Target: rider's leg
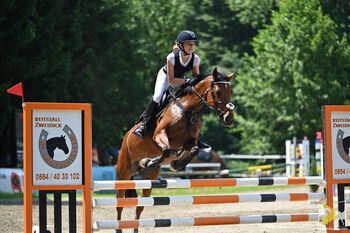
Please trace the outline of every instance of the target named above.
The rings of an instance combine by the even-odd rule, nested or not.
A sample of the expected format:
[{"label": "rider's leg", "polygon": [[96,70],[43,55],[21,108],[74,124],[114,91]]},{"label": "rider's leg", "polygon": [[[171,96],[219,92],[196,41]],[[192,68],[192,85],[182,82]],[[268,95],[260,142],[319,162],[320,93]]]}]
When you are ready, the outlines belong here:
[{"label": "rider's leg", "polygon": [[147,126],[147,124],[152,117],[153,115],[154,110],[158,103],[151,99],[147,106],[145,111],[142,116],[142,121],[141,125],[137,128],[135,129],[134,134],[142,139],[144,138]]},{"label": "rider's leg", "polygon": [[154,94],[151,101],[149,103],[143,115],[142,116],[142,123],[133,133],[142,139],[143,139],[145,135],[147,128],[147,124],[150,119],[153,115],[155,107],[160,101],[164,93],[168,88],[169,86],[167,76],[164,72],[162,67],[158,73],[156,82],[155,87]]}]

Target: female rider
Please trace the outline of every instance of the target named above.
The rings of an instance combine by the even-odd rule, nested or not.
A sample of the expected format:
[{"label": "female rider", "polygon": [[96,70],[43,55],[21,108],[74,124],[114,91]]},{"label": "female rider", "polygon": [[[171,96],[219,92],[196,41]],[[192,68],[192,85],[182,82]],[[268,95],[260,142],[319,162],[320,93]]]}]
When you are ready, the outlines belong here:
[{"label": "female rider", "polygon": [[[155,108],[160,101],[163,95],[170,85],[176,87],[184,85],[194,85],[196,82],[196,78],[185,78],[185,73],[192,71],[192,76],[195,77],[199,75],[199,70],[200,60],[199,56],[194,53],[198,40],[195,33],[189,30],[185,30],[180,32],[176,37],[175,44],[173,50],[167,57],[167,62],[165,66],[160,69],[158,73],[153,96],[142,115],[142,122],[140,126],[134,130],[134,134],[143,139],[145,135],[147,129],[147,125],[148,121],[152,118]],[[200,140],[201,147],[210,147]]]}]

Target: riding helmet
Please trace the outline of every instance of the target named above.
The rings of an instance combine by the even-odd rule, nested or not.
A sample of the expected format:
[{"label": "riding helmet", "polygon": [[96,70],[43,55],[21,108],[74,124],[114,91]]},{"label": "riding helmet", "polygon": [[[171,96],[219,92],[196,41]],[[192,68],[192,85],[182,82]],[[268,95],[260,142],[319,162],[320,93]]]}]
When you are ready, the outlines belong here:
[{"label": "riding helmet", "polygon": [[182,31],[178,34],[176,38],[175,43],[182,43],[190,41],[199,42],[197,38],[195,33],[193,31],[185,30],[183,31]]}]

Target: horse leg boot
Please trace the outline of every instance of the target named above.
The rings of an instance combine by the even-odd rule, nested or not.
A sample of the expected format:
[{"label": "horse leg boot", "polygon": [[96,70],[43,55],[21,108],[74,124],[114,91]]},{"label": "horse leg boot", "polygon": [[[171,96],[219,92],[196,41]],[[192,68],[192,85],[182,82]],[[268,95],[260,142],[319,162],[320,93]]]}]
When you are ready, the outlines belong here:
[{"label": "horse leg boot", "polygon": [[140,167],[143,168],[150,168],[152,169],[159,168],[160,164],[167,158],[169,157],[171,153],[171,149],[168,149],[163,151],[161,156],[157,156],[157,157],[151,159],[147,158],[142,159],[139,163]]},{"label": "horse leg boot", "polygon": [[184,158],[183,158],[179,160],[173,160],[170,164],[170,169],[174,171],[183,171],[186,167],[188,163],[190,163],[193,158],[198,155],[199,151],[199,150],[198,146],[196,146],[192,148],[190,154]]},{"label": "horse leg boot", "polygon": [[154,110],[158,103],[151,99],[146,108],[146,109],[142,115],[142,122],[140,126],[135,129],[133,133],[141,139],[143,140],[145,136],[147,128],[147,125],[152,116],[153,116]]}]

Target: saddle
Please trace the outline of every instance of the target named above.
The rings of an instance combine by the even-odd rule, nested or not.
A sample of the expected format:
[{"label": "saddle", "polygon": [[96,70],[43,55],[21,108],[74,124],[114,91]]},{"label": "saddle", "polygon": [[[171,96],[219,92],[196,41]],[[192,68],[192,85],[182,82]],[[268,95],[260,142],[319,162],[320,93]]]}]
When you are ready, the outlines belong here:
[{"label": "saddle", "polygon": [[[190,86],[180,86],[182,87],[172,88],[168,89],[163,95],[161,100],[154,110],[154,112],[153,116],[149,119],[147,124],[148,130],[154,131],[153,130],[155,129],[156,125],[156,121],[158,118],[160,116],[170,103],[180,98],[185,95],[191,91],[192,91],[192,87]],[[142,121],[144,113],[142,113],[139,117],[135,123],[136,124],[137,124]]]},{"label": "saddle", "polygon": [[[164,93],[160,102],[156,107],[154,111],[154,113],[152,117],[149,121],[148,123],[149,125],[148,126],[150,129],[155,128],[155,124],[156,120],[162,113],[165,108],[174,100],[179,97],[183,95],[183,90],[181,89],[174,90],[176,91],[170,92],[172,91],[168,90]],[[136,122],[134,123],[136,124],[142,121],[144,113],[142,113],[138,118]],[[174,92],[175,94],[172,93]]]}]

